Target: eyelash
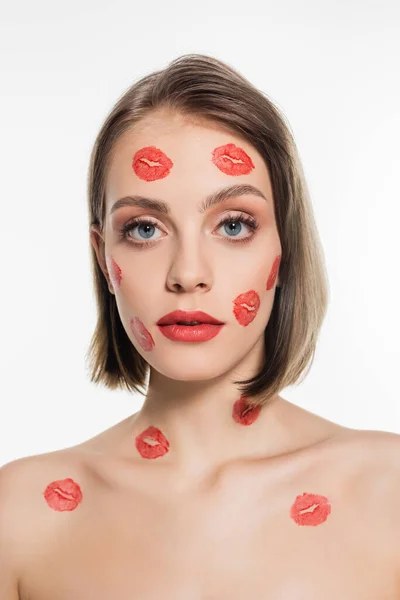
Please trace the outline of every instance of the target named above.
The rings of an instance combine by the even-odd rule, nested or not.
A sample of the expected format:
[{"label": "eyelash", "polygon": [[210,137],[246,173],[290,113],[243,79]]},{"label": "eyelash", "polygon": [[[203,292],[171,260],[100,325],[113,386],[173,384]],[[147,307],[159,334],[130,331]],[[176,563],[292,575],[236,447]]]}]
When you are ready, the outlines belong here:
[{"label": "eyelash", "polygon": [[[254,236],[254,233],[259,227],[258,221],[251,216],[241,212],[239,216],[235,216],[229,215],[222,220],[217,227],[219,229],[222,225],[241,222],[248,226],[252,230],[253,234],[248,237],[236,239],[232,238],[226,238],[229,242],[238,244],[241,243],[246,243],[252,240]],[[159,240],[152,240],[140,242],[134,241],[132,237],[128,236],[128,233],[138,225],[155,225],[157,224],[148,218],[140,217],[135,217],[121,227],[120,232],[120,239],[125,240],[134,245],[143,248],[155,243]]]}]

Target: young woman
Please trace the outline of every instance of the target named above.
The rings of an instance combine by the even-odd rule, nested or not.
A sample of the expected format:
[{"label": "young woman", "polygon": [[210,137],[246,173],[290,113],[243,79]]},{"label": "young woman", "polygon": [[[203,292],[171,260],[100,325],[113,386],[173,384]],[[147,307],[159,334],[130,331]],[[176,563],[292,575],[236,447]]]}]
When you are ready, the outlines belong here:
[{"label": "young woman", "polygon": [[283,116],[267,97],[230,66],[204,55],[186,55],[134,84],[116,103],[98,134],[91,157],[88,191],[91,248],[98,320],[88,355],[92,381],[112,388],[123,387],[144,395],[143,408],[118,424],[79,445],[61,451],[17,460],[2,467],[0,481],[0,595],[2,599],[56,600],[203,600],[291,599],[392,599],[400,597],[397,510],[399,439],[395,434],[348,429],[295,406],[279,394],[285,387],[296,384],[311,365],[328,301],[328,287],[322,251],[296,146]]}]

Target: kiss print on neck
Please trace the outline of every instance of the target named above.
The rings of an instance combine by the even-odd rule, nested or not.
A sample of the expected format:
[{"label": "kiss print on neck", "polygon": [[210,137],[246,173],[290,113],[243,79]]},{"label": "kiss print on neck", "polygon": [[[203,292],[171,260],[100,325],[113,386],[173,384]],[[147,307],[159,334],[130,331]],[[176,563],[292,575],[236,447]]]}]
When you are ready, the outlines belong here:
[{"label": "kiss print on neck", "polygon": [[[173,163],[167,155],[161,150],[153,146],[147,146],[137,151],[134,155],[132,161],[132,167],[136,175],[141,179],[149,182],[165,178],[170,173]],[[148,164],[150,163],[160,163],[158,164]]]},{"label": "kiss print on neck", "polygon": [[252,407],[248,404],[247,397],[243,395],[234,403],[233,407],[232,416],[235,422],[247,426],[252,424],[258,417],[261,411],[262,406]]},{"label": "kiss print on neck", "polygon": [[266,290],[270,290],[274,286],[279,267],[281,258],[280,254],[279,256],[277,256],[272,266],[270,274],[267,281]]},{"label": "kiss print on neck", "polygon": [[75,510],[82,501],[82,492],[80,486],[70,478],[54,481],[48,485],[43,493],[43,495],[49,507],[57,511],[70,511]]},{"label": "kiss print on neck", "polygon": [[232,143],[230,143],[217,147],[212,154],[212,161],[224,174],[235,176],[249,174],[255,167],[251,159],[245,151],[241,148]]},{"label": "kiss print on neck", "polygon": [[130,327],[133,334],[140,345],[145,351],[150,351],[154,348],[155,343],[150,333],[138,317],[134,317],[130,319]]},{"label": "kiss print on neck", "polygon": [[139,453],[143,458],[150,459],[158,458],[165,455],[169,450],[170,445],[167,439],[158,427],[150,426],[135,438],[135,444]]},{"label": "kiss print on neck", "polygon": [[119,288],[121,283],[122,277],[122,272],[119,266],[114,260],[111,256],[108,262],[108,268],[110,279],[112,283],[114,288]]},{"label": "kiss print on neck", "polygon": [[239,295],[233,302],[233,312],[237,321],[243,326],[246,326],[254,320],[258,311],[260,304],[260,298],[257,292],[253,290],[249,291]]},{"label": "kiss print on neck", "polygon": [[297,525],[304,526],[316,526],[326,521],[331,511],[331,505],[325,496],[305,492],[301,495],[297,496],[294,503],[291,508],[290,515]]}]

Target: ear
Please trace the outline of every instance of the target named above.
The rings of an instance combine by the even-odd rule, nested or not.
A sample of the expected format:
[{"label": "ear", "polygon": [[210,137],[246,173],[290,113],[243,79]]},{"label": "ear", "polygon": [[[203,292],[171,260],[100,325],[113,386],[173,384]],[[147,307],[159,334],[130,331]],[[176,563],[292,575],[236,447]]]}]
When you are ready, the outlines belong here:
[{"label": "ear", "polygon": [[115,294],[107,266],[106,260],[105,249],[105,243],[103,235],[99,225],[91,225],[90,230],[90,241],[95,251],[99,265],[106,279],[110,293]]}]

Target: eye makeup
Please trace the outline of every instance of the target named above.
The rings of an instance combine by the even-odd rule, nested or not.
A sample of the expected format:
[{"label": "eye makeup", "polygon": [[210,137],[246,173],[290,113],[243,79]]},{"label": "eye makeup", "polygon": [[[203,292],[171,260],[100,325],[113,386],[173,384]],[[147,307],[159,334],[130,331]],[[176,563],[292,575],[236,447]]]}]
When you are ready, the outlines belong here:
[{"label": "eye makeup", "polygon": [[[240,222],[245,224],[251,230],[252,234],[244,238],[227,237],[221,236],[230,243],[246,243],[250,241],[254,238],[255,233],[260,226],[258,221],[254,217],[242,212],[238,215],[229,215],[224,218],[218,223],[217,228],[219,228],[225,225],[229,225]],[[147,217],[133,217],[119,229],[119,239],[127,241],[135,246],[143,248],[155,243],[159,240],[151,240],[140,242],[132,238],[129,234],[132,230],[139,226],[150,226],[157,227],[157,222]]]}]

